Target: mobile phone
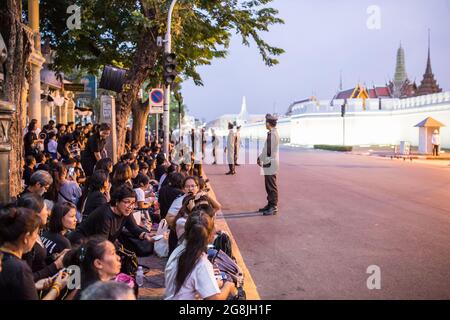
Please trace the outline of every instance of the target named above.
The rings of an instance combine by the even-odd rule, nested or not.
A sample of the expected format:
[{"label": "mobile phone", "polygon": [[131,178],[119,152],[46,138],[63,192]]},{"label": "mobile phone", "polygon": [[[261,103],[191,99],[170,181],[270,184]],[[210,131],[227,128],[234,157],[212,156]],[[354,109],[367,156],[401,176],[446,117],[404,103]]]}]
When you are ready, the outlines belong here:
[{"label": "mobile phone", "polygon": [[67,270],[68,269],[64,268],[51,277],[51,280],[53,280],[57,278],[57,277],[60,273],[61,272],[67,272]]},{"label": "mobile phone", "polygon": [[151,237],[156,241],[158,241],[164,237],[163,235],[158,235]]}]

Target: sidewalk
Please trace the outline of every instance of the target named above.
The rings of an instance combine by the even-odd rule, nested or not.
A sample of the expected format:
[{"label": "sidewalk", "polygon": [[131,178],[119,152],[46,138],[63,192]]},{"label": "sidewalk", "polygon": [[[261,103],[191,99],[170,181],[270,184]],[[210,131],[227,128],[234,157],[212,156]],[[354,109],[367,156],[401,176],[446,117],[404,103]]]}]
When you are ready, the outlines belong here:
[{"label": "sidewalk", "polygon": [[442,166],[446,166],[450,165],[450,154],[447,150],[443,150],[439,156],[425,155],[419,154],[417,148],[412,148],[411,153],[407,155],[403,155],[395,152],[394,147],[385,146],[385,147],[376,146],[360,147],[357,146],[353,148],[353,151],[349,152],[350,154],[359,155],[378,157],[392,159],[398,159],[412,161],[416,163],[430,164],[435,165]]},{"label": "sidewalk", "polygon": [[[139,264],[149,268],[149,270],[145,274],[144,285],[139,290],[139,300],[160,300],[164,299],[165,285],[164,271],[167,260],[167,258],[160,258],[153,254],[148,257],[143,257],[139,258]],[[245,264],[236,242],[222,213],[218,211],[216,221],[216,230],[222,230],[228,233],[232,241],[232,249],[238,265],[240,266],[244,273],[244,289],[248,300],[261,300],[255,284],[248,269]],[[216,200],[216,196],[211,185],[210,192],[212,197]],[[204,175],[206,180],[207,178],[206,173]]]}]

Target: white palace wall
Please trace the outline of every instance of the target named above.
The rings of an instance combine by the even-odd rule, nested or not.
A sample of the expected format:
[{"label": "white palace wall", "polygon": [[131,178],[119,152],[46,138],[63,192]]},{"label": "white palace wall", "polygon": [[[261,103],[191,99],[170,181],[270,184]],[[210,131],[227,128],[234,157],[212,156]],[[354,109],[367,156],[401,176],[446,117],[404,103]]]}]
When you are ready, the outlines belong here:
[{"label": "white palace wall", "polygon": [[[280,119],[278,126],[280,138],[285,141],[290,140],[291,144],[304,145],[324,144],[337,145],[372,145],[397,144],[401,141],[408,141],[413,145],[417,146],[419,141],[419,128],[413,127],[426,118],[431,117],[445,125],[441,130],[441,147],[450,149],[450,92],[399,100],[390,100],[388,106],[384,105],[382,110],[376,110],[375,106],[366,111],[359,110],[352,112],[347,112],[344,118],[341,117],[340,110],[327,111],[323,112],[323,108],[318,108],[316,112],[307,111],[307,112]],[[257,138],[264,139],[267,134],[264,123],[260,122],[244,126],[241,130],[241,137]],[[344,120],[345,122],[345,142],[344,139]]]}]

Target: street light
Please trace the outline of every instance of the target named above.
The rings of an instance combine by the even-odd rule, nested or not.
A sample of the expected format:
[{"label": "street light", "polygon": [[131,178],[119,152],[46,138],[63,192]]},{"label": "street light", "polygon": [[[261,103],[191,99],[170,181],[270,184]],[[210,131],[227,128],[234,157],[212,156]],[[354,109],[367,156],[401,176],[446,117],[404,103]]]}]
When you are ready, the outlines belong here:
[{"label": "street light", "polygon": [[[170,116],[169,112],[170,98],[170,93],[171,87],[170,83],[165,83],[164,92],[164,98],[163,119],[164,141],[163,147],[163,151],[168,157],[169,151],[169,132]],[[171,53],[171,22],[173,10],[177,0],[172,0],[169,10],[168,14],[167,31],[165,37],[165,48],[164,52],[166,56]]]}]

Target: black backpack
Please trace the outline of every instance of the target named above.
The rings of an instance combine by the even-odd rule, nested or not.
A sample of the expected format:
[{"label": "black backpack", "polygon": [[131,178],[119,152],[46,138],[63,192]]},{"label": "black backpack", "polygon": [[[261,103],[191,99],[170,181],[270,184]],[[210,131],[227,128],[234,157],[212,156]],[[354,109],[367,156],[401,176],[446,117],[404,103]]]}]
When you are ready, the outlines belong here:
[{"label": "black backpack", "polygon": [[213,244],[216,250],[221,250],[234,260],[236,260],[235,259],[232,253],[232,245],[230,237],[225,232],[219,231],[215,240]]}]

